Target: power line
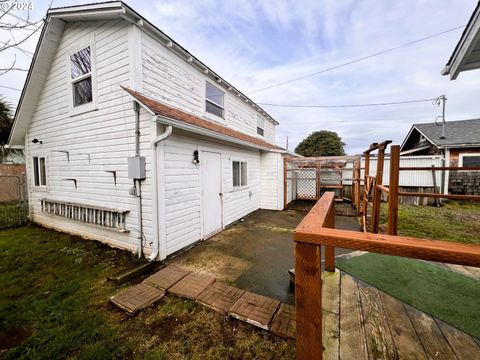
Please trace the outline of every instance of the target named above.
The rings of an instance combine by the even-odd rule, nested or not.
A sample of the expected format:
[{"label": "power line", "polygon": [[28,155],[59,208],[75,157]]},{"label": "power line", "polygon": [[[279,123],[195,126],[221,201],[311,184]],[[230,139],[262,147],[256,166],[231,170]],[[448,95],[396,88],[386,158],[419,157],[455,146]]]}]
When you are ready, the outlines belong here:
[{"label": "power line", "polygon": [[22,89],[20,89],[16,88],[3,85],[0,85],[0,88],[3,88],[16,91],[20,91],[21,93]]},{"label": "power line", "polygon": [[262,103],[258,103],[258,105],[267,106],[279,107],[294,108],[346,108],[367,107],[380,106],[399,105],[415,103],[426,102],[431,102],[437,99],[435,98],[430,98],[428,99],[423,99],[402,101],[390,102],[374,103],[354,104],[332,105],[309,105],[287,104],[282,104]]},{"label": "power line", "polygon": [[320,74],[336,69],[343,67],[377,56],[405,47],[424,41],[437,37],[442,35],[465,27],[467,25],[462,25],[437,33],[415,40],[381,51],[359,58],[331,67],[312,73],[308,74],[295,78],[282,82],[261,88],[247,93],[248,95],[256,93],[276,87],[277,87]]}]

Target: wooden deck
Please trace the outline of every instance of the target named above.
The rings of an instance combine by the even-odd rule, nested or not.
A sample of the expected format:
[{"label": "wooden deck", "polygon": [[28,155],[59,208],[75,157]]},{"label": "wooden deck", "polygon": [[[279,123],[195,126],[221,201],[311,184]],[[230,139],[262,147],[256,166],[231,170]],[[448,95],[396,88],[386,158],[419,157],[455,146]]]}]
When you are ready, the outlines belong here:
[{"label": "wooden deck", "polygon": [[324,272],[323,291],[323,329],[324,359],[456,359],[480,359],[480,341],[443,322],[413,308],[379,290],[337,270],[335,273]]}]

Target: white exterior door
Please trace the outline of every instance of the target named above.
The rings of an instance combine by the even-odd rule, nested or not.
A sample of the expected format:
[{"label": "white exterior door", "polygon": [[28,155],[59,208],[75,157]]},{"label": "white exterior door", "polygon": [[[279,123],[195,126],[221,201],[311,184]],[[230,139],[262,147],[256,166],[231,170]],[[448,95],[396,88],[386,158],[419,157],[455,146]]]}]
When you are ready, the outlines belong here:
[{"label": "white exterior door", "polygon": [[213,235],[222,229],[222,179],[221,154],[207,151],[203,151],[200,158],[202,182],[202,197],[203,231],[203,238],[205,239]]}]

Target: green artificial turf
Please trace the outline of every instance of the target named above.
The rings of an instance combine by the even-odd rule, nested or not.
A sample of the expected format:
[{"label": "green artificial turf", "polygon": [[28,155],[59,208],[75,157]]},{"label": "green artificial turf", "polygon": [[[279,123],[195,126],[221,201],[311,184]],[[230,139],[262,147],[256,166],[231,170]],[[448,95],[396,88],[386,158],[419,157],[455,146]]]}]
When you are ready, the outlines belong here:
[{"label": "green artificial turf", "polygon": [[364,255],[337,261],[337,267],[346,272],[409,304],[418,309],[450,324],[480,339],[480,282],[439,266],[416,260],[391,256],[370,253]]}]

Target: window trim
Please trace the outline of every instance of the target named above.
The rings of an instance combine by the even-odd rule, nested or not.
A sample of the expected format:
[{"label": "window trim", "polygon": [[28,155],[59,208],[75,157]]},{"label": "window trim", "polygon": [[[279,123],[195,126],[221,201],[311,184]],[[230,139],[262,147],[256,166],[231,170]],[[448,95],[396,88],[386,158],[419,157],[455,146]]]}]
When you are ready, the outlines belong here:
[{"label": "window trim", "polygon": [[[66,56],[66,67],[68,90],[69,116],[73,116],[96,110],[97,110],[97,105],[96,62],[96,53],[94,43],[95,45],[94,37],[92,36],[89,42],[68,50]],[[89,73],[80,76],[72,80],[71,73],[72,67],[70,57],[74,54],[86,48],[86,47],[90,47],[91,69]],[[92,101],[78,106],[74,106],[74,98],[73,85],[78,82],[87,78],[91,76],[92,90]]]},{"label": "window trim", "polygon": [[458,167],[463,167],[463,161],[464,157],[480,157],[480,153],[461,153],[459,154]]},{"label": "window trim", "polygon": [[[232,160],[231,163],[232,175],[231,179],[232,183],[232,189],[234,190],[238,190],[246,188],[249,186],[248,173],[249,173],[248,166],[248,161],[238,160]],[[239,185],[235,186],[234,183],[234,174],[233,169],[234,163],[239,163]],[[245,179],[246,183],[242,185],[242,164],[244,163],[246,167],[246,177]]]},{"label": "window trim", "polygon": [[[206,117],[213,117],[215,120],[222,119],[222,121],[225,121],[226,115],[225,117],[226,111],[227,95],[226,91],[207,79],[206,78],[204,89],[204,113]],[[207,98],[207,84],[209,84],[214,87],[216,88],[223,93],[223,99],[224,105],[223,106]],[[207,111],[207,107],[206,103],[208,102],[222,109],[222,117]]]},{"label": "window trim", "polygon": [[[38,154],[40,155],[34,155],[33,154],[31,163],[32,165],[32,184],[34,189],[47,189],[48,183],[47,159],[48,158],[44,155]],[[40,159],[44,159],[44,170],[43,168],[44,174],[45,182],[46,183],[42,184],[42,178],[41,173],[42,175],[40,164]],[[38,168],[38,184],[37,186],[36,180],[36,176],[35,169]],[[35,162],[36,164],[37,162],[37,168],[36,166]]]},{"label": "window trim", "polygon": [[[256,131],[257,136],[264,138],[265,136],[265,122],[266,122],[265,118],[257,114],[257,118]],[[259,120],[261,120],[263,125],[261,126],[263,127],[259,127]],[[261,134],[260,135],[259,130],[261,130]]]}]

